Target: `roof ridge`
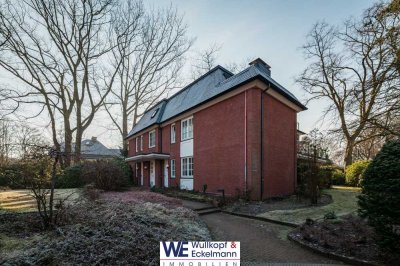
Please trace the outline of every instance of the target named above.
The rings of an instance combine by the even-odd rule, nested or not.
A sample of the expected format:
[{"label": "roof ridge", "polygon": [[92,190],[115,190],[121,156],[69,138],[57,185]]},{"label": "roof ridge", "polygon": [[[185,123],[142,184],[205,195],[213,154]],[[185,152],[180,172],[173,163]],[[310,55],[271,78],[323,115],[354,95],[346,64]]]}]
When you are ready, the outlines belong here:
[{"label": "roof ridge", "polygon": [[240,75],[248,71],[253,67],[254,67],[256,66],[252,65],[248,67],[239,72],[240,73],[235,74],[232,76],[219,83],[217,86],[218,87],[224,84],[225,83],[226,83]]},{"label": "roof ridge", "polygon": [[[234,74],[220,65],[218,65],[211,69],[207,72],[184,87],[180,90],[169,97],[168,96],[167,101],[169,101],[177,95],[178,95],[183,92],[187,89],[191,87],[193,85],[201,80],[213,72],[214,72],[219,69],[220,69],[225,72],[233,76]],[[229,78],[231,78],[230,76]]]}]

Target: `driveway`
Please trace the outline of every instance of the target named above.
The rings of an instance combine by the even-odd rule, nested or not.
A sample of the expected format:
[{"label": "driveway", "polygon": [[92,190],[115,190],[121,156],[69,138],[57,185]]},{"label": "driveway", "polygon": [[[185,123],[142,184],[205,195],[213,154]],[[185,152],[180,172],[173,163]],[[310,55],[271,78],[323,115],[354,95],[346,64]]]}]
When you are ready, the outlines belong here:
[{"label": "driveway", "polygon": [[296,263],[319,264],[343,264],[343,263],[329,259],[302,248],[286,239],[286,235],[292,228],[285,226],[255,220],[222,213],[215,213],[213,214],[205,215],[201,217],[208,226],[212,234],[213,240],[220,241],[240,241],[241,245],[241,262],[269,263]]}]

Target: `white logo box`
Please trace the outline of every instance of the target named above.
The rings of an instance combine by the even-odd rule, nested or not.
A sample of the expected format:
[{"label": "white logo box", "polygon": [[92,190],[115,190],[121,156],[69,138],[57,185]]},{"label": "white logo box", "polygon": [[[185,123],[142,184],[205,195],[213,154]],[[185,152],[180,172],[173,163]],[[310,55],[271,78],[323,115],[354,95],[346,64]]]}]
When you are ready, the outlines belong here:
[{"label": "white logo box", "polygon": [[160,241],[160,265],[165,266],[218,266],[222,265],[227,266],[236,266],[240,265],[240,242],[236,241]]}]

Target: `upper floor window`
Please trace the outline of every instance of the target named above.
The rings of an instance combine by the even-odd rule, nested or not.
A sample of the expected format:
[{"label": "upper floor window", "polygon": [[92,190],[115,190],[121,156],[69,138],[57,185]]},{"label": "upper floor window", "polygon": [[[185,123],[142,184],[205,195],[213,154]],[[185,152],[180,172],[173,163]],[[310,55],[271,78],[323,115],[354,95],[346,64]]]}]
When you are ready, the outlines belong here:
[{"label": "upper floor window", "polygon": [[137,136],[135,139],[136,152],[138,152],[138,148],[139,148],[138,142],[139,138]]},{"label": "upper floor window", "polygon": [[176,176],[176,164],[174,159],[172,160],[171,161],[171,178],[175,178]]},{"label": "upper floor window", "polygon": [[193,177],[193,157],[186,157],[181,159],[181,176],[184,177]]},{"label": "upper floor window", "polygon": [[181,137],[182,141],[185,140],[193,138],[193,119],[192,117],[181,121]]},{"label": "upper floor window", "polygon": [[143,135],[141,135],[140,138],[140,150],[143,151]]},{"label": "upper floor window", "polygon": [[149,148],[155,147],[156,141],[156,135],[155,130],[151,131],[149,133]]},{"label": "upper floor window", "polygon": [[175,124],[172,124],[171,127],[171,143],[175,143],[176,139],[176,131]]}]

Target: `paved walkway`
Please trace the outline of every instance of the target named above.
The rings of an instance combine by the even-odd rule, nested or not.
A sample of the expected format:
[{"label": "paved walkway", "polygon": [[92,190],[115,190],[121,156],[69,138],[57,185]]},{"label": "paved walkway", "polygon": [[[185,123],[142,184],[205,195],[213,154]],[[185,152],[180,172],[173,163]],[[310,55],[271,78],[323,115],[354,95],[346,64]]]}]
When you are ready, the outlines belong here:
[{"label": "paved walkway", "polygon": [[343,263],[326,258],[305,249],[287,240],[286,235],[292,228],[285,226],[269,223],[222,213],[215,213],[200,217],[206,222],[210,230],[214,240],[219,241],[240,241],[241,245],[241,262],[254,262],[254,265],[259,265],[256,263],[286,263],[319,264],[329,264],[337,265]]}]

